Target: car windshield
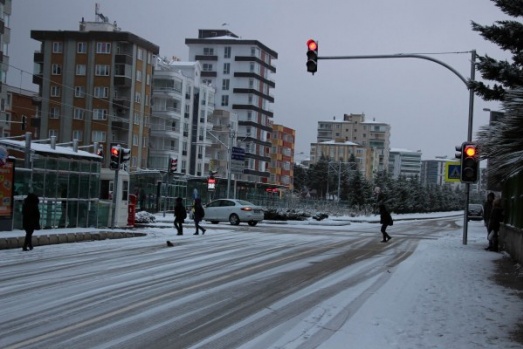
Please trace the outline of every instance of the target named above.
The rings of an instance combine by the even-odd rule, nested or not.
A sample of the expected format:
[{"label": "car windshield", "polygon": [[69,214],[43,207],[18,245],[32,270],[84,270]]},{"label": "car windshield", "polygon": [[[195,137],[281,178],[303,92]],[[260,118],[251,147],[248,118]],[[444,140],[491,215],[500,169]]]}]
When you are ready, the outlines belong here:
[{"label": "car windshield", "polygon": [[470,204],[469,206],[469,210],[482,210],[483,206],[482,208],[482,205],[476,204]]}]

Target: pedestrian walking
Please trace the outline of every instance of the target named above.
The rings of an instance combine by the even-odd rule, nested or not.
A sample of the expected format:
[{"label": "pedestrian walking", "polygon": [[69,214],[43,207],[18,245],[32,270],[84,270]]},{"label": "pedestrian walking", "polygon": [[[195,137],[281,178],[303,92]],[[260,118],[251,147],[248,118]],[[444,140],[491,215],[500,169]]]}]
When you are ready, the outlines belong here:
[{"label": "pedestrian walking", "polygon": [[37,195],[33,193],[29,193],[24,200],[22,208],[23,229],[25,230],[25,238],[23,246],[23,251],[33,250],[32,239],[33,232],[40,229],[40,213],[38,205],[39,203],[39,199]]},{"label": "pedestrian walking", "polygon": [[202,232],[202,236],[204,233],[205,235],[206,229],[200,226],[199,224],[205,216],[205,212],[203,207],[201,203],[201,199],[200,198],[196,198],[194,202],[193,209],[193,214],[196,231],[193,235],[199,235],[199,231],[201,228]]},{"label": "pedestrian walking", "polygon": [[495,193],[491,192],[487,195],[487,199],[485,202],[483,206],[483,218],[485,226],[487,230],[487,239],[490,232],[489,227],[489,222],[493,205],[493,202],[495,198]]},{"label": "pedestrian walking", "polygon": [[499,231],[501,223],[504,221],[504,216],[503,209],[501,203],[501,198],[496,198],[493,202],[492,206],[492,210],[489,221],[489,228],[490,232],[488,238],[489,236],[489,247],[485,250],[495,251],[497,252],[499,248],[498,244],[499,238]]},{"label": "pedestrian walking", "polygon": [[176,198],[176,202],[174,210],[175,219],[174,220],[174,225],[177,231],[177,235],[183,235],[183,225],[184,221],[187,217],[187,213],[181,197]]},{"label": "pedestrian walking", "polygon": [[382,224],[381,228],[381,232],[383,236],[383,238],[381,242],[386,242],[391,239],[391,237],[386,231],[386,230],[389,225],[393,226],[393,221],[391,216],[384,204],[380,204],[379,207],[380,219],[380,223]]}]

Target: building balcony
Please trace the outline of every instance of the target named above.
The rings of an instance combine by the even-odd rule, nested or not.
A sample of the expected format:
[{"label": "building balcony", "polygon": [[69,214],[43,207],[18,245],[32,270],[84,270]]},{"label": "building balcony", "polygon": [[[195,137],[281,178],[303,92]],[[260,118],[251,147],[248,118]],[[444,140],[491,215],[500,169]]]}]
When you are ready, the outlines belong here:
[{"label": "building balcony", "polygon": [[118,75],[120,76],[114,76],[113,81],[115,86],[122,87],[131,87],[132,85],[132,80],[130,77],[122,75]]},{"label": "building balcony", "polygon": [[218,61],[218,56],[214,55],[195,55],[195,60],[198,61]]},{"label": "building balcony", "polygon": [[217,77],[217,72],[215,71],[202,71],[201,73],[201,77]]}]

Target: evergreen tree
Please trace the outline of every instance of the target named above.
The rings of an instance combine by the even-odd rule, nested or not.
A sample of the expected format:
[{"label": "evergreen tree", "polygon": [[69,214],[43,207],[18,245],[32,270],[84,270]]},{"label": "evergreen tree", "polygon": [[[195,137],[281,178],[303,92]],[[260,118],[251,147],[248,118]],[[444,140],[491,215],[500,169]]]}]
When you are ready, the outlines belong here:
[{"label": "evergreen tree", "polygon": [[[484,79],[498,82],[491,86],[478,81],[470,81],[470,87],[485,100],[493,100],[504,101],[506,94],[506,89],[512,89],[523,85],[523,24],[514,20],[506,20],[504,21],[496,21],[495,25],[484,26],[472,21],[472,29],[480,33],[485,39],[494,43],[512,54],[512,63],[505,60],[499,61],[486,55],[477,57],[479,62],[476,64],[477,68],[481,73]],[[523,17],[523,0],[492,0],[503,12],[510,16],[518,18]]]}]

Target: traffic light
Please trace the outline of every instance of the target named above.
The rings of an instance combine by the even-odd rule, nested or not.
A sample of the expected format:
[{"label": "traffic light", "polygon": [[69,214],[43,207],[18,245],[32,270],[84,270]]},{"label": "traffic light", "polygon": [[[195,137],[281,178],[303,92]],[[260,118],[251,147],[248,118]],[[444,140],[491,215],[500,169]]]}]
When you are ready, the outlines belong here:
[{"label": "traffic light", "polygon": [[120,146],[111,146],[111,148],[110,152],[111,156],[110,169],[116,170],[119,169],[120,165]]},{"label": "traffic light", "polygon": [[464,183],[476,183],[479,178],[479,157],[477,144],[469,142],[465,142],[462,144],[461,155],[461,181]]},{"label": "traffic light", "polygon": [[208,190],[212,191],[215,190],[216,186],[216,179],[211,175],[208,179]]},{"label": "traffic light", "polygon": [[169,161],[169,169],[171,173],[173,173],[177,172],[177,158],[171,158]]},{"label": "traffic light", "polygon": [[131,149],[127,148],[121,148],[120,151],[120,162],[121,164],[126,163],[130,160],[131,156]]},{"label": "traffic light", "polygon": [[307,60],[306,64],[307,68],[307,71],[313,74],[317,71],[318,49],[318,42],[310,38],[307,42]]}]

